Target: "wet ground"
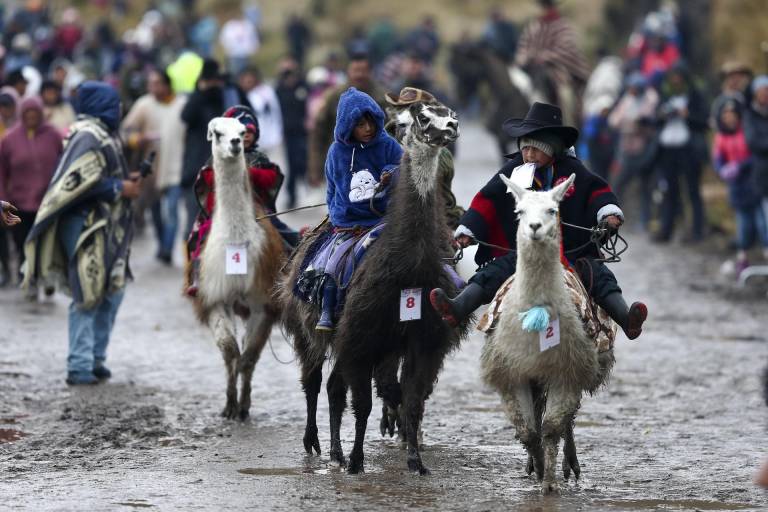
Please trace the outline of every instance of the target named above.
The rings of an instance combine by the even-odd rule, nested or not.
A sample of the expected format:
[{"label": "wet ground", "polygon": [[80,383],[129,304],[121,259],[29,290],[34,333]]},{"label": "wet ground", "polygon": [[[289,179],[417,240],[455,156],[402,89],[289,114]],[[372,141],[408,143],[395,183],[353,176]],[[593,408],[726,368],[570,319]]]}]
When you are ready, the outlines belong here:
[{"label": "wet ground", "polygon": [[[322,395],[319,417],[322,456],[305,456],[302,445],[304,401],[290,347],[277,329],[258,364],[254,379],[252,418],[244,423],[226,421],[217,416],[224,403],[224,368],[207,331],[196,325],[189,306],[180,296],[180,268],[164,268],[152,258],[153,243],[146,238],[135,243],[134,265],[137,279],[130,287],[115,328],[108,361],[115,377],[107,384],[69,389],[64,383],[67,300],[61,296],[36,304],[25,303],[18,291],[2,290],[0,299],[0,510],[118,510],[123,509],[198,510],[490,510],[557,511],[590,510],[759,510],[768,508],[768,498],[751,481],[767,451],[768,408],[761,402],[759,375],[767,360],[768,320],[765,287],[740,290],[718,276],[719,259],[708,249],[650,246],[642,235],[632,235],[626,261],[612,266],[628,296],[646,299],[652,316],[640,341],[617,340],[617,363],[610,384],[595,397],[586,398],[577,420],[576,437],[583,479],[563,485],[560,496],[542,497],[534,480],[524,474],[525,455],[501,409],[497,396],[481,384],[478,371],[482,337],[474,333],[448,361],[425,414],[424,459],[433,475],[421,478],[408,473],[398,441],[378,436],[378,407],[371,416],[366,447],[366,474],[348,476],[328,460],[327,408]],[[465,205],[497,165],[492,147],[477,127],[464,127],[455,189]],[[342,435],[347,452],[353,437],[351,415],[346,416]],[[304,212],[292,224],[310,223],[317,214]]]}]

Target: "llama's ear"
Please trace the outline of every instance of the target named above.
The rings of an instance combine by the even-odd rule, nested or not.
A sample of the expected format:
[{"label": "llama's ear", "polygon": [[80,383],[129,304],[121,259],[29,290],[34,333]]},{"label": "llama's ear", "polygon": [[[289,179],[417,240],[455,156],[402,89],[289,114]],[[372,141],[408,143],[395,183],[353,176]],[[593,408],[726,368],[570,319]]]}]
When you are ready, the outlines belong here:
[{"label": "llama's ear", "polygon": [[213,139],[213,135],[214,127],[213,127],[215,120],[211,120],[208,125],[207,132],[207,141],[212,141]]},{"label": "llama's ear", "polygon": [[499,173],[499,176],[504,183],[507,187],[507,192],[513,195],[517,204],[523,196],[525,194],[526,190],[521,187],[506,176],[502,173]]},{"label": "llama's ear", "polygon": [[553,199],[557,202],[561,202],[568,190],[572,185],[575,180],[575,173],[570,175],[568,179],[563,182],[552,189],[550,193]]}]

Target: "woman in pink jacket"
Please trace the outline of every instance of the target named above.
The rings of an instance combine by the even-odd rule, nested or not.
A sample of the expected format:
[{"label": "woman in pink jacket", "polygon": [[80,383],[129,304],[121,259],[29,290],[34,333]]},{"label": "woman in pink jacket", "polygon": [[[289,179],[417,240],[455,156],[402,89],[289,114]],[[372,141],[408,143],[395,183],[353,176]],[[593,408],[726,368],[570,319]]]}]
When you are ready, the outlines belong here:
[{"label": "woman in pink jacket", "polygon": [[38,97],[31,97],[22,101],[19,114],[19,120],[6,134],[0,143],[0,196],[17,206],[21,223],[12,228],[12,234],[21,265],[23,257],[23,245],[29,230],[32,226],[38,209],[50,182],[59,158],[62,153],[62,136],[53,126],[44,121],[42,103]]}]

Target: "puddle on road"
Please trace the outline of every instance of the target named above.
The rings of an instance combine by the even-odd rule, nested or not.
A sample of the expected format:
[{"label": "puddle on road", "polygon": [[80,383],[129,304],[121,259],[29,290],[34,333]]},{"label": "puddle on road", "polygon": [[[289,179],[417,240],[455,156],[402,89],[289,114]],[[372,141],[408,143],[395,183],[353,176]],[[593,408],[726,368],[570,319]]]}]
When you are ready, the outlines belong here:
[{"label": "puddle on road", "polygon": [[313,470],[305,468],[294,468],[278,467],[276,468],[246,468],[238,469],[237,472],[239,473],[258,476],[300,476],[304,474],[311,474],[315,473]]},{"label": "puddle on road", "polygon": [[147,508],[156,507],[153,504],[144,502],[115,502],[112,504],[118,505],[137,508]]},{"label": "puddle on road", "polygon": [[674,500],[652,499],[641,499],[637,500],[602,500],[593,502],[595,505],[620,508],[628,510],[688,510],[713,511],[730,510],[742,510],[754,508],[754,505],[739,503],[730,503],[713,501],[697,500]]},{"label": "puddle on road", "polygon": [[5,443],[10,443],[19,440],[28,435],[28,434],[19,430],[14,429],[0,428],[0,444]]}]

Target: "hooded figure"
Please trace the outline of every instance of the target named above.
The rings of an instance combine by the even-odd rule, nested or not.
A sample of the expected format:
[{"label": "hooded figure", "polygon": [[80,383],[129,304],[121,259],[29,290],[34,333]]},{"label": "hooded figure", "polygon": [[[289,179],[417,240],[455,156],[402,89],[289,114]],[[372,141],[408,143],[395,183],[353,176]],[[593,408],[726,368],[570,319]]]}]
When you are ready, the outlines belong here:
[{"label": "hooded figure", "polygon": [[18,252],[23,255],[23,245],[62,152],[62,138],[58,131],[44,120],[42,102],[36,97],[29,97],[21,102],[19,120],[0,142],[0,196],[12,202],[19,210],[18,214],[23,222],[13,229],[13,236]]},{"label": "hooded figure", "polygon": [[111,374],[104,364],[110,334],[126,283],[130,276],[128,261],[130,243],[132,236],[132,219],[128,188],[128,170],[120,141],[115,134],[120,116],[120,100],[114,88],[101,82],[87,81],[78,89],[76,105],[79,116],[64,143],[64,151],[25,244],[26,258],[23,287],[29,289],[39,282],[56,283],[73,298],[69,314],[69,350],[67,383],[72,384],[91,384]]},{"label": "hooded figure", "polygon": [[334,141],[329,150],[325,166],[328,211],[333,230],[325,233],[307,253],[294,291],[306,302],[320,304],[322,313],[315,329],[322,331],[334,330],[336,316],[343,306],[346,290],[355,268],[363,258],[367,249],[380,234],[385,225],[382,218],[388,202],[389,179],[399,164],[403,151],[398,142],[384,130],[384,112],[369,95],[351,87],[341,95],[337,111]]},{"label": "hooded figure", "polygon": [[[372,226],[380,222],[388,200],[385,190],[377,190],[382,173],[391,171],[399,165],[403,151],[399,144],[384,129],[384,112],[370,96],[351,86],[340,98],[334,132],[334,141],[329,150],[325,166],[325,172],[327,183],[327,201],[331,223],[337,227]],[[371,120],[374,126],[375,133],[369,142],[362,142],[353,138],[353,133],[358,123],[364,116]],[[374,195],[373,206],[375,211],[371,209],[371,199]]]}]

